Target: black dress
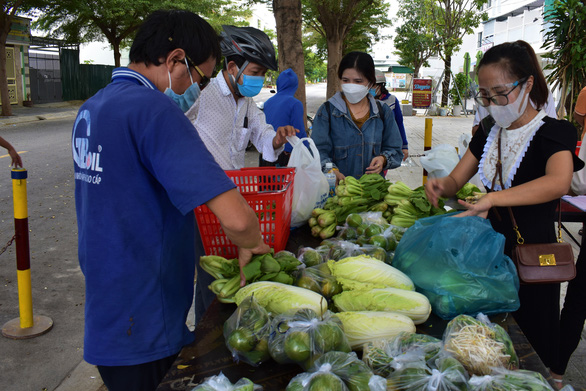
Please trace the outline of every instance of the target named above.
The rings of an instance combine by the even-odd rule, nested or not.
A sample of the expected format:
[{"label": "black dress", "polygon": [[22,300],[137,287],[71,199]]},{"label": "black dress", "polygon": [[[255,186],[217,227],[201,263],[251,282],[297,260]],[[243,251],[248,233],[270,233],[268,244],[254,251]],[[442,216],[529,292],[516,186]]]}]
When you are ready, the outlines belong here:
[{"label": "black dress", "polygon": [[[556,361],[559,330],[559,318],[560,284],[540,284],[528,285],[522,284],[519,293],[521,306],[513,315],[531,344],[546,366],[550,367]],[[547,162],[552,155],[560,151],[569,150],[574,158],[574,171],[581,169],[585,164],[574,155],[577,139],[577,131],[573,125],[567,121],[543,117],[544,124],[536,131],[512,181],[512,186],[516,186],[544,176]],[[513,207],[513,214],[525,243],[552,243],[556,241],[555,222],[557,219],[556,208],[558,204],[558,199],[541,204]],[[488,217],[494,229],[505,236],[505,254],[510,256],[513,247],[516,243],[516,235],[513,230],[507,207],[491,208]],[[480,162],[489,132],[480,128],[475,134],[470,143],[469,150]]]}]

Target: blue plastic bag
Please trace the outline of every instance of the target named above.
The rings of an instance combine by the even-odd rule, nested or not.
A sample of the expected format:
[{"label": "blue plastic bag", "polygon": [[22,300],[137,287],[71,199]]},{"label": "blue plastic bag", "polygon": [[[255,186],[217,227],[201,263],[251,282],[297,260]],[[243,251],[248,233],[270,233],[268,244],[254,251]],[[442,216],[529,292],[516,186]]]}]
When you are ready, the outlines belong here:
[{"label": "blue plastic bag", "polygon": [[417,220],[404,234],[397,247],[392,265],[408,275],[413,281],[417,290],[429,298],[434,313],[443,319],[451,319],[458,315],[463,314],[474,316],[481,312],[488,315],[498,313],[516,311],[519,307],[519,281],[515,266],[509,257],[504,254],[505,237],[494,230],[488,220],[475,216],[456,218],[451,215],[440,215]]}]

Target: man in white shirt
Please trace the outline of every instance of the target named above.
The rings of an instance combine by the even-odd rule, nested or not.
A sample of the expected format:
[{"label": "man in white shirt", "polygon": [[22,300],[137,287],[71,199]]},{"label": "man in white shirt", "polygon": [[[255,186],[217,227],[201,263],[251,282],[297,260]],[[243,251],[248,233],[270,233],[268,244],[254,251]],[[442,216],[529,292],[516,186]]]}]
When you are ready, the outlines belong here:
[{"label": "man in white shirt", "polygon": [[223,27],[221,46],[222,53],[225,57],[224,68],[208,85],[194,105],[186,112],[186,116],[191,120],[205,145],[223,170],[241,169],[245,165],[244,155],[250,140],[266,161],[275,162],[287,141],[286,137],[295,135],[297,131],[291,126],[279,127],[276,132],[271,125],[267,124],[264,113],[258,108],[252,98],[259,93],[264,83],[264,79],[267,69],[277,70],[274,48],[266,34],[259,30],[251,27],[224,26]]}]

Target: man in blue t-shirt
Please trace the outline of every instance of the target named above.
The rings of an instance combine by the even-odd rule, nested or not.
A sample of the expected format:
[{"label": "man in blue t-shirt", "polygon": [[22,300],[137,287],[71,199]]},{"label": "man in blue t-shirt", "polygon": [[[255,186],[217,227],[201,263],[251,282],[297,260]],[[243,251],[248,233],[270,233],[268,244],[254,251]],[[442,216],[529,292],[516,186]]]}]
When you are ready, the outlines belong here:
[{"label": "man in blue t-shirt", "polygon": [[193,279],[197,255],[194,243],[196,230],[193,208],[205,203],[218,217],[226,234],[239,248],[239,259],[242,267],[254,255],[271,251],[263,241],[256,216],[230,180],[217,164],[180,108],[186,100],[195,99],[210,77],[220,53],[218,38],[212,27],[197,15],[186,11],[156,11],[141,25],[130,51],[130,66],[114,70],[111,83],[87,101],[80,109],[73,128],[72,139],[78,231],[79,259],[86,284],[84,359],[97,367],[108,390],[155,390],[183,346],[194,340],[185,323],[193,296]]}]

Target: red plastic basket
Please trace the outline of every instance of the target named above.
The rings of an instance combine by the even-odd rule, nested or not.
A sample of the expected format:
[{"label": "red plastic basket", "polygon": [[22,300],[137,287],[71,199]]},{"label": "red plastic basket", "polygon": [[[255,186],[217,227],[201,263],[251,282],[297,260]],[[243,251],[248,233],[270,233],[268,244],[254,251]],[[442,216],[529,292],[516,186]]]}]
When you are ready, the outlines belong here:
[{"label": "red plastic basket", "polygon": [[[247,202],[257,215],[259,219],[260,228],[264,241],[277,252],[284,249],[288,239],[290,230],[291,214],[295,168],[256,167],[224,171],[232,179]],[[238,257],[237,248],[225,235],[217,218],[205,204],[194,209],[201,238],[207,255],[218,255],[229,259]]]}]

